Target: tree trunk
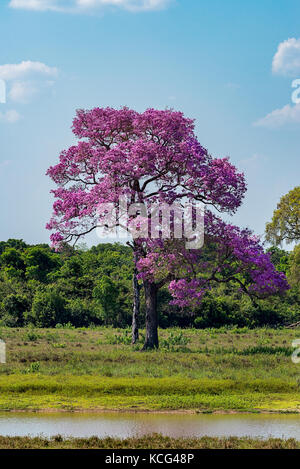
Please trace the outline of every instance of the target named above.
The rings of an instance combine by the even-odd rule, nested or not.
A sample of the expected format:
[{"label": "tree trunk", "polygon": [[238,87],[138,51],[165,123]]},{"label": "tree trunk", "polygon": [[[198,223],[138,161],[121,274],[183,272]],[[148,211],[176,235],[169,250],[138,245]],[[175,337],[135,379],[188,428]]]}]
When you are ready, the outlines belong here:
[{"label": "tree trunk", "polygon": [[137,275],[137,270],[136,263],[137,265],[138,256],[136,252],[134,254],[134,262],[133,285],[133,305],[132,328],[132,344],[136,343],[139,337],[139,325],[140,305],[140,286],[138,282]]},{"label": "tree trunk", "polygon": [[157,297],[158,287],[153,283],[146,280],[144,282],[145,297],[146,307],[146,335],[143,350],[153,349],[159,347],[158,336],[158,325],[157,302]]}]

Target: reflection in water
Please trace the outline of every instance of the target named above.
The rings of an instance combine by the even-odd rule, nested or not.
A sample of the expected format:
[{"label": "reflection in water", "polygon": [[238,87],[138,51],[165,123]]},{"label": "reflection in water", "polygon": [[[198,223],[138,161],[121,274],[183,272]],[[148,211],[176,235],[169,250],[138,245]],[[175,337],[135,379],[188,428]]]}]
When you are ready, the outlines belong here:
[{"label": "reflection in water", "polygon": [[49,414],[39,413],[0,413],[0,434],[9,436],[40,435],[49,436],[60,434],[65,436],[86,437],[95,435],[101,437],[109,436],[122,438],[153,433],[161,433],[165,435],[176,437],[194,437],[206,435],[211,436],[249,436],[266,438],[270,437],[293,438],[300,439],[300,415],[240,414],[225,415],[177,414],[121,413],[90,414],[86,413],[55,413]]}]

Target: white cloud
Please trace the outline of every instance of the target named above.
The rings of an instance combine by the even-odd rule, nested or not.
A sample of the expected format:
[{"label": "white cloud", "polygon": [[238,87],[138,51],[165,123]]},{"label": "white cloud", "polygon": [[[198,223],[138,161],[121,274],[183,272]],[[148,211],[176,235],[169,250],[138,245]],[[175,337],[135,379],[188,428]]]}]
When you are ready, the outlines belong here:
[{"label": "white cloud", "polygon": [[26,103],[43,88],[51,86],[53,83],[53,78],[57,77],[58,71],[56,67],[51,67],[41,62],[35,61],[23,61],[16,64],[10,64],[0,65],[0,79],[4,80],[9,86],[9,91],[6,93],[8,98],[15,102]]},{"label": "white cloud", "polygon": [[107,7],[118,7],[130,11],[146,11],[157,10],[165,7],[172,0],[11,0],[9,4],[10,8],[38,11],[51,11],[75,13],[78,12],[86,12]]},{"label": "white cloud", "polygon": [[[272,70],[274,74],[279,74],[285,76],[289,76],[294,77],[300,74],[300,39],[293,38],[289,38],[278,45],[277,51],[273,58],[272,65]],[[297,89],[292,93],[292,100],[294,105],[287,104],[281,108],[274,110],[262,118],[257,120],[254,124],[256,126],[270,128],[278,128],[290,124],[300,125],[300,108],[299,95],[298,80],[294,80],[292,83],[292,87]]]},{"label": "white cloud", "polygon": [[53,67],[50,67],[45,64],[41,62],[25,61],[20,62],[22,63],[16,64],[6,64],[0,66],[0,78],[7,80],[13,80],[17,79],[22,78],[26,76],[34,74],[56,76],[58,72],[57,68]]},{"label": "white cloud", "polygon": [[268,114],[254,123],[255,127],[256,126],[271,128],[276,128],[281,127],[287,124],[300,124],[300,103],[291,106],[289,104],[280,109],[277,109]]},{"label": "white cloud", "polygon": [[10,123],[14,123],[20,120],[21,117],[19,113],[15,110],[9,110],[4,113],[1,113],[0,111],[0,121],[3,122]]},{"label": "white cloud", "polygon": [[20,9],[24,9],[40,11],[50,10],[54,8],[54,4],[55,2],[51,0],[11,0],[9,6],[13,8]]},{"label": "white cloud", "polygon": [[295,76],[300,73],[300,39],[293,38],[289,38],[279,44],[277,51],[273,58],[272,67],[273,73],[278,74],[290,76]]},{"label": "white cloud", "polygon": [[36,87],[30,82],[26,82],[16,81],[15,83],[14,81],[9,92],[9,97],[12,101],[22,103],[28,103],[30,100],[38,91],[37,87]]}]

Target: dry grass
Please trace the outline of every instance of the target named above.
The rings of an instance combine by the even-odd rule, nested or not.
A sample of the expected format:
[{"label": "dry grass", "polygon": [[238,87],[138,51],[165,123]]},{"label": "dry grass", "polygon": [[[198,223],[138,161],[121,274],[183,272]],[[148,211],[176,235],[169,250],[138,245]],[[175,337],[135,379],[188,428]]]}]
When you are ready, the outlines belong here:
[{"label": "dry grass", "polygon": [[290,439],[286,440],[275,438],[265,440],[248,438],[239,438],[235,437],[223,438],[204,437],[198,438],[172,438],[163,436],[159,434],[155,434],[147,436],[123,439],[108,438],[100,439],[96,437],[65,439],[59,435],[53,437],[49,439],[38,437],[33,438],[27,437],[0,437],[0,449],[116,449],[197,449],[300,449],[300,442],[294,439]]},{"label": "dry grass", "polygon": [[294,339],[300,337],[300,331],[281,329],[276,330],[268,329],[212,329],[200,330],[190,329],[184,330],[180,340],[180,329],[161,330],[160,335],[162,347],[160,351],[141,353],[136,352],[139,347],[132,348],[129,337],[124,331],[107,328],[85,329],[15,329],[1,328],[0,337],[7,342],[7,365],[0,365],[0,374],[39,372],[46,375],[67,374],[81,375],[92,374],[111,377],[158,377],[211,378],[254,379],[267,377],[293,380],[299,376],[299,367],[292,363],[290,356],[292,351],[291,344]]}]

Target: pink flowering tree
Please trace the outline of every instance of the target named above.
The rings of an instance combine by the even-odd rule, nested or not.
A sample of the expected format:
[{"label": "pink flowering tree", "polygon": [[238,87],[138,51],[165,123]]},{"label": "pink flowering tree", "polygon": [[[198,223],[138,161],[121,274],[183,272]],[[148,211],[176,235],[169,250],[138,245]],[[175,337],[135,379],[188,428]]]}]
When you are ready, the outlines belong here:
[{"label": "pink flowering tree", "polygon": [[55,198],[53,216],[46,227],[54,231],[51,235],[52,244],[57,245],[63,242],[75,242],[81,237],[94,230],[104,222],[99,213],[99,204],[112,204],[118,213],[120,196],[126,198],[130,204],[141,204],[148,208],[154,204],[169,204],[189,202],[201,202],[206,205],[205,228],[207,239],[215,243],[218,262],[202,260],[201,250],[185,248],[184,239],[152,239],[150,233],[134,239],[131,244],[134,252],[134,259],[144,286],[146,307],[146,335],[144,349],[158,347],[157,291],[163,285],[167,283],[176,305],[191,307],[200,302],[204,292],[217,282],[236,282],[242,291],[254,297],[264,296],[284,291],[288,286],[284,277],[276,271],[256,238],[248,231],[226,224],[209,210],[233,214],[241,204],[246,188],[243,174],[238,172],[227,158],[213,158],[200,144],[195,137],[193,121],[184,117],[182,113],[169,110],[162,111],[151,109],[138,113],[129,109],[96,108],[89,111],[79,110],[73,122],[73,131],[79,142],[61,153],[58,164],[49,168],[47,173],[58,186],[53,192]]},{"label": "pink flowering tree", "polygon": [[167,282],[173,298],[172,303],[181,307],[193,308],[199,306],[206,291],[210,289],[214,284],[231,282],[235,283],[242,293],[246,293],[254,303],[259,299],[283,292],[289,288],[285,275],[276,270],[270,259],[270,253],[265,253],[258,237],[254,236],[250,230],[246,229],[242,230],[235,226],[226,223],[208,211],[205,216],[205,224],[206,242],[214,248],[209,250],[209,256],[201,250],[187,250],[182,242],[174,240],[170,243],[156,244],[146,257],[140,259],[138,263],[141,278],[163,283]]}]

